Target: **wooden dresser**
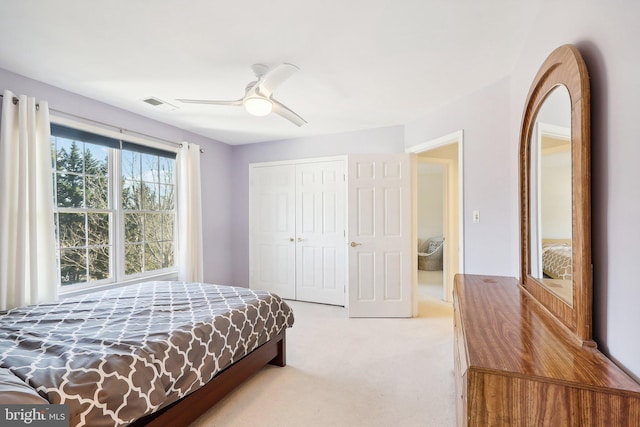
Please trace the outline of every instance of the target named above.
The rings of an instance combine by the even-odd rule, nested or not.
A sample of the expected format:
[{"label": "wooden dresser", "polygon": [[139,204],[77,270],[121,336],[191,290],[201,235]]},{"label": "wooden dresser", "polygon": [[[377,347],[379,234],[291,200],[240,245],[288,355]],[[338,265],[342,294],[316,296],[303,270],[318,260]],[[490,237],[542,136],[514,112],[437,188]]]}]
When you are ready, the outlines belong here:
[{"label": "wooden dresser", "polygon": [[455,362],[458,426],[580,426],[627,427],[640,426],[640,385],[596,349],[583,347],[574,335],[555,319],[535,300],[519,287],[516,278],[489,276],[457,275],[454,288]]}]

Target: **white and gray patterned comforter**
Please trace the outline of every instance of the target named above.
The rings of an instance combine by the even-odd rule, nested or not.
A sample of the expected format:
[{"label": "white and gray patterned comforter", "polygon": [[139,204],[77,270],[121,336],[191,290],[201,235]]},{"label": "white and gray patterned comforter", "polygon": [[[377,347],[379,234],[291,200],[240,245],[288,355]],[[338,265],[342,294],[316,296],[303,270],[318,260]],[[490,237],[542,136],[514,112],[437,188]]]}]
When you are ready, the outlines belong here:
[{"label": "white and gray patterned comforter", "polygon": [[196,283],[170,282],[148,282],[62,300],[58,302],[14,309],[0,316],[0,367],[8,368],[50,402],[69,405],[71,425],[107,426],[124,425],[171,403],[202,386],[216,374],[293,324],[293,313],[284,301],[271,293],[242,288]]},{"label": "white and gray patterned comforter", "polygon": [[543,244],[543,253],[542,257],[543,261],[543,272],[548,276],[554,279],[572,280],[572,271],[573,267],[572,258],[572,247],[570,244],[558,243],[553,244]]}]

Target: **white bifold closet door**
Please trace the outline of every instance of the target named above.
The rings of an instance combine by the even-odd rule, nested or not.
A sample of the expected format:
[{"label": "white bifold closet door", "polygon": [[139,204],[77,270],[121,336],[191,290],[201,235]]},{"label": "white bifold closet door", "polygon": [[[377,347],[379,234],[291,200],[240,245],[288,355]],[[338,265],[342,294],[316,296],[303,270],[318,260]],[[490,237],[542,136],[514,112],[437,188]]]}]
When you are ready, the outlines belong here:
[{"label": "white bifold closet door", "polygon": [[252,288],[275,292],[284,298],[337,305],[345,305],[346,261],[346,189],[344,160],[333,160],[286,164],[251,165],[250,212],[250,284]]},{"label": "white bifold closet door", "polygon": [[295,166],[290,165],[256,167],[250,169],[250,285],[251,289],[260,289],[273,292],[287,299],[295,299]]},{"label": "white bifold closet door", "polygon": [[306,301],[338,305],[344,305],[345,297],[346,265],[346,237],[345,230],[346,194],[344,161],[331,161],[296,165],[296,299]]}]

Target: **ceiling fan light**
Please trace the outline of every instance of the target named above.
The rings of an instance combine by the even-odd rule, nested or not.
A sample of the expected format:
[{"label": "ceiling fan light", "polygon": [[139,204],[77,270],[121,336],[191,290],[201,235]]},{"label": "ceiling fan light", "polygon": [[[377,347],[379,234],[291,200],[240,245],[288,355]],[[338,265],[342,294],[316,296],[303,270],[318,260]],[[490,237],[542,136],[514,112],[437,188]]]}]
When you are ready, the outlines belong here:
[{"label": "ceiling fan light", "polygon": [[244,100],[244,105],[246,110],[251,114],[255,116],[265,116],[271,113],[273,107],[272,103],[269,99],[261,97],[251,97]]}]

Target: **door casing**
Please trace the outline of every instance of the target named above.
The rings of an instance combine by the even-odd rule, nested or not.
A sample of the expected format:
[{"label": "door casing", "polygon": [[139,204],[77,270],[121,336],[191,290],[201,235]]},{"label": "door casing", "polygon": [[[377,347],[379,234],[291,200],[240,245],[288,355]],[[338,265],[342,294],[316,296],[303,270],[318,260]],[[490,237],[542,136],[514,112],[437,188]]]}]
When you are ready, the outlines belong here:
[{"label": "door casing", "polygon": [[[458,273],[464,273],[464,201],[463,152],[464,146],[463,142],[464,136],[463,129],[435,139],[407,148],[406,152],[416,154],[421,153],[452,144],[457,143],[457,176],[453,176],[453,168],[449,167],[449,173],[447,177],[448,185],[448,191],[446,208],[448,212],[449,224],[457,223],[457,227],[450,226],[448,232],[445,230],[446,253],[444,257],[448,264],[445,268],[448,274],[445,280],[444,293],[448,302],[452,302],[453,276]],[[412,194],[412,203],[414,211],[413,218],[413,242],[412,249],[414,253],[413,257],[417,259],[417,185],[413,185]],[[413,276],[413,288],[414,296],[417,295],[417,267]],[[452,187],[451,183],[457,181],[457,197],[452,197]],[[418,300],[414,297],[414,315],[418,315]],[[413,178],[415,183],[417,180],[417,167],[413,167]],[[450,220],[455,216],[455,221]]]}]

